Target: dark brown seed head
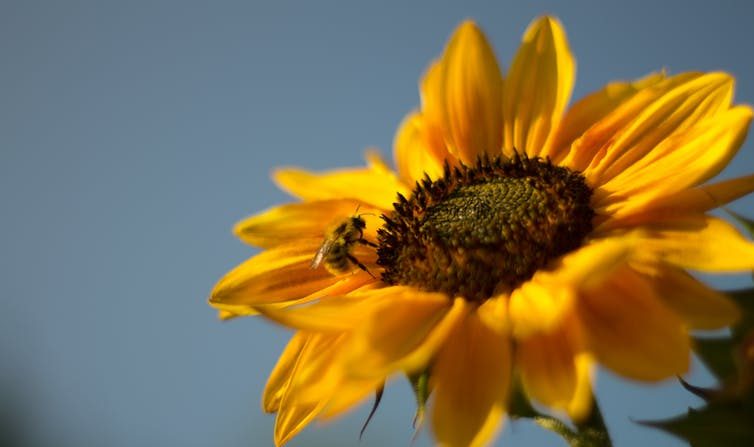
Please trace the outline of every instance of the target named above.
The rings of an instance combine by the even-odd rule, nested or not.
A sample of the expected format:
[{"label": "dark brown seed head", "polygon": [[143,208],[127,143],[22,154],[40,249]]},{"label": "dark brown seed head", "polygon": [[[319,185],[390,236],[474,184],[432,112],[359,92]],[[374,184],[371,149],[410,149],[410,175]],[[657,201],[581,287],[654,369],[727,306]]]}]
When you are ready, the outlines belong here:
[{"label": "dark brown seed head", "polygon": [[427,291],[436,291],[478,302],[515,288],[552,260],[579,247],[592,229],[593,210],[590,206],[591,191],[581,174],[538,158],[515,155],[511,158],[480,158],[474,166],[445,167],[443,178],[418,182],[410,197],[399,196],[393,212],[383,216],[385,224],[379,231],[378,263],[385,268],[381,279],[390,284],[411,285]]}]

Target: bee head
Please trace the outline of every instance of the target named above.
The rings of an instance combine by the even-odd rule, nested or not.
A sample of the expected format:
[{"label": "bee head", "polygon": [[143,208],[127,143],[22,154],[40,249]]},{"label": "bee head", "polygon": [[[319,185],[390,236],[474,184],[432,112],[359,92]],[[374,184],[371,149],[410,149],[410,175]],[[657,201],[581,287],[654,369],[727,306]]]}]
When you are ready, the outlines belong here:
[{"label": "bee head", "polygon": [[352,223],[354,227],[360,230],[361,230],[365,229],[366,225],[366,224],[365,220],[360,216],[362,215],[357,215],[359,216],[352,217]]}]

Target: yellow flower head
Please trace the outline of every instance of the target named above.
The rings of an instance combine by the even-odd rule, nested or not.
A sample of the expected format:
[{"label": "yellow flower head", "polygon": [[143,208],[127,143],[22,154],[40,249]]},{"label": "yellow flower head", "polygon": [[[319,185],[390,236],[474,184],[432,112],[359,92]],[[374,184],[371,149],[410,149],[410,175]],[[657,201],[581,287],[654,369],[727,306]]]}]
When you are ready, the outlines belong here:
[{"label": "yellow flower head", "polygon": [[262,400],[265,411],[276,412],[275,443],[282,445],[314,419],[336,416],[374,394],[387,380],[400,375],[429,377],[431,430],[440,446],[485,446],[500,428],[513,386],[520,384],[530,399],[578,420],[589,414],[591,398],[590,373],[595,361],[627,378],[652,382],[685,373],[690,365],[690,329],[718,329],[733,323],[739,314],[731,302],[692,277],[687,270],[723,273],[754,270],[754,246],[726,222],[706,213],[754,190],[754,175],[716,183],[706,183],[726,166],[742,144],[752,117],[751,107],[732,105],[733,79],[725,73],[652,74],[635,82],[614,82],[568,107],[576,69],[563,29],[555,18],[541,17],[530,26],[505,78],[484,35],[472,21],[461,23],[440,58],[429,67],[420,84],[421,108],[406,117],[395,137],[396,173],[372,153],[367,167],[316,174],[290,168],[274,173],[278,184],[302,201],[277,207],[240,222],[234,230],[242,240],[265,250],[228,273],[214,288],[209,302],[226,317],[259,313],[297,330],[270,377]]}]

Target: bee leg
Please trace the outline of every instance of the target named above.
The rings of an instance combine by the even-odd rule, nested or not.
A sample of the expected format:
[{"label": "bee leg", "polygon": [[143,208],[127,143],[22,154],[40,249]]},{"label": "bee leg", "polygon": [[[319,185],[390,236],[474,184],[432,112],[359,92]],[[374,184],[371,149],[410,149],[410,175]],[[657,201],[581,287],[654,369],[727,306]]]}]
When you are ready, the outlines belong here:
[{"label": "bee leg", "polygon": [[365,239],[361,238],[356,240],[360,244],[369,246],[374,248],[378,248],[379,247],[378,245],[367,240]]},{"label": "bee leg", "polygon": [[354,264],[374,278],[376,279],[376,277],[368,270],[366,266],[356,259],[353,255],[349,254],[346,254],[347,258]]}]

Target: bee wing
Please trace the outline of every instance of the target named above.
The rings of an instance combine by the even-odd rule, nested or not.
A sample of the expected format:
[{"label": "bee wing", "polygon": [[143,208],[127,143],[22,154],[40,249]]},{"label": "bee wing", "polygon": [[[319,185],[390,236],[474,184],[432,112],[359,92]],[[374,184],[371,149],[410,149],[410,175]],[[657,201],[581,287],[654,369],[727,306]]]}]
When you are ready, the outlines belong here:
[{"label": "bee wing", "polygon": [[310,267],[311,269],[315,269],[319,267],[324,259],[324,257],[328,254],[332,247],[333,241],[331,238],[326,238],[318,250],[311,262]]}]

